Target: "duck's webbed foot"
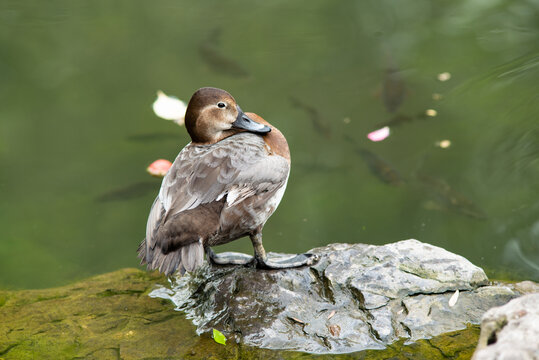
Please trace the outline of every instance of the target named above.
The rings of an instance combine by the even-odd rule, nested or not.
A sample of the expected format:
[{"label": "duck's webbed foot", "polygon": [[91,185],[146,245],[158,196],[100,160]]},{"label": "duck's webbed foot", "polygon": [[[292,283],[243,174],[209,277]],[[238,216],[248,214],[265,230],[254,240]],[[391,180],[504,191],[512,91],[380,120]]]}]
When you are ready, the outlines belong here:
[{"label": "duck's webbed foot", "polygon": [[309,266],[314,264],[318,260],[318,256],[314,254],[307,253],[301,254],[278,254],[268,253],[271,255],[269,257],[261,258],[256,257],[256,267],[266,269],[283,269],[294,268],[304,266]]},{"label": "duck's webbed foot", "polygon": [[210,262],[219,265],[248,265],[254,263],[254,257],[246,254],[235,252],[225,252],[217,254],[212,249],[208,247],[206,250]]},{"label": "duck's webbed foot", "polygon": [[268,257],[262,244],[262,236],[261,231],[250,236],[254,248],[255,258],[255,263],[256,267],[266,269],[285,269],[313,265],[318,259],[317,255],[307,253],[303,254],[278,254],[270,253],[272,257]]}]

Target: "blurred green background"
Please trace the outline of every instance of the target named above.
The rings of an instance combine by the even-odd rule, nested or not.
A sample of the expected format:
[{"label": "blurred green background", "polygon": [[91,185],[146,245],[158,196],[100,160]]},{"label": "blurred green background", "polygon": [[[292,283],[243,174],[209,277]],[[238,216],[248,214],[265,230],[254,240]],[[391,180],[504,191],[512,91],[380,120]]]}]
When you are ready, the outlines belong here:
[{"label": "blurred green background", "polygon": [[[265,227],[264,240],[267,251],[300,252],[335,241],[383,244],[413,237],[460,254],[487,270],[490,277],[539,280],[539,1],[331,1],[327,0],[291,1],[25,1],[3,0],[0,9],[0,288],[41,288],[64,284],[87,276],[137,265],[136,250],[144,235],[146,219],[161,182],[144,171],[155,158],[173,159],[189,140],[185,129],[155,116],[150,108],[158,88],[187,102],[194,91],[204,85],[228,89],[245,111],[254,111],[279,128],[287,137],[292,152],[292,172],[282,204]],[[376,144],[366,138],[367,133],[389,123],[392,135]],[[252,252],[248,238],[216,249]],[[441,82],[437,76],[447,71],[451,77]],[[436,110],[436,116],[425,116],[427,109]]]}]

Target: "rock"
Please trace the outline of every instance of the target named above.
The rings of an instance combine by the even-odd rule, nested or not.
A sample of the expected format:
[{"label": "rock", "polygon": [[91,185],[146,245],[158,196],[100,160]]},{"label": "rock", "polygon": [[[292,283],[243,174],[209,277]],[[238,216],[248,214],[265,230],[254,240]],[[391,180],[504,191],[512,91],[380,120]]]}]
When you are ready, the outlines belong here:
[{"label": "rock", "polygon": [[[486,309],[506,303],[521,293],[504,285],[490,285],[484,272],[464,258],[437,247],[414,240],[406,240],[382,246],[359,244],[333,244],[309,251],[320,256],[320,261],[312,267],[274,271],[266,271],[243,267],[204,267],[196,272],[177,279],[171,289],[160,287],[151,292],[150,296],[169,299],[193,321],[199,334],[209,332],[214,328],[223,332],[228,338],[247,345],[272,349],[285,349],[315,353],[341,353],[374,349],[383,349],[401,339],[406,339],[407,343],[466,328],[470,324],[478,324]],[[449,306],[448,301],[458,289],[460,293],[454,306]]]},{"label": "rock", "polygon": [[[230,341],[224,346],[217,343],[207,334],[197,335],[191,321],[187,320],[182,313],[173,310],[172,302],[148,297],[148,292],[158,283],[166,283],[166,279],[154,273],[148,273],[135,269],[124,269],[97,276],[66,286],[50,289],[8,291],[0,289],[0,360],[48,359],[183,359],[263,359],[267,360],[288,359],[311,359],[312,355],[299,352],[254,348]],[[480,333],[478,327],[469,327],[464,330],[449,333],[427,340],[420,340],[409,344],[399,341],[382,350],[366,350],[359,353],[317,356],[318,360],[346,360],[371,358],[426,359],[438,358],[443,354],[453,357],[471,358]],[[334,327],[334,335],[339,336]]]},{"label": "rock", "polygon": [[523,294],[528,294],[539,293],[539,284],[536,283],[532,281],[527,280],[525,281],[519,282],[511,285],[514,287],[515,291],[516,290]]},{"label": "rock", "polygon": [[[517,359],[521,360],[534,359],[539,359],[539,293],[525,295],[502,306],[490,309],[484,315],[481,322],[481,330],[480,337],[476,352],[473,357],[474,360],[495,359]],[[528,287],[530,282],[526,282]]]}]

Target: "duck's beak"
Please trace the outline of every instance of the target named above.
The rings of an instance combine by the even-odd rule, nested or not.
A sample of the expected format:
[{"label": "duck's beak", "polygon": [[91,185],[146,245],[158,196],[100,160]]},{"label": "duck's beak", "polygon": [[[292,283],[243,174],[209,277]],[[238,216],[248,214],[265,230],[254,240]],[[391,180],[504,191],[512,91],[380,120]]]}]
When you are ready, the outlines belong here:
[{"label": "duck's beak", "polygon": [[250,132],[263,134],[267,133],[271,131],[271,127],[256,122],[250,118],[243,112],[239,106],[237,106],[238,114],[236,120],[232,123],[232,127],[235,128],[242,129],[246,130]]}]

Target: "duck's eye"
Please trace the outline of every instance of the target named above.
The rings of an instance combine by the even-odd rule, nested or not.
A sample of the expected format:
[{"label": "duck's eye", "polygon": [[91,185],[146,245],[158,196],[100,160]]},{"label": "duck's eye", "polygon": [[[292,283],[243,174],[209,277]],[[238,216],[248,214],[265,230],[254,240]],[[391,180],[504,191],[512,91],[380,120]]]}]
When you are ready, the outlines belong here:
[{"label": "duck's eye", "polygon": [[220,102],[216,105],[220,108],[225,108],[226,106],[226,104],[224,102]]}]

